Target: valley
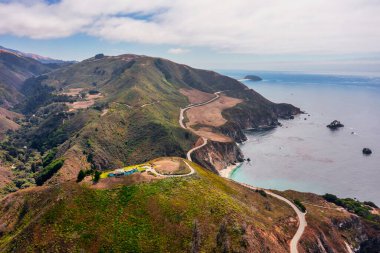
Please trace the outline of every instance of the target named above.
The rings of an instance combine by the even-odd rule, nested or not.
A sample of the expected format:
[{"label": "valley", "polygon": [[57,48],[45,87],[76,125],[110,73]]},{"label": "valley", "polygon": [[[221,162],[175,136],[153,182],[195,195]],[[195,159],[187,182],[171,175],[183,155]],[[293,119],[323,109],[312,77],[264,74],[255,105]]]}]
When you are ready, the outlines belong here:
[{"label": "valley", "polygon": [[[2,135],[0,155],[0,185],[2,197],[0,201],[0,252],[46,251],[71,252],[257,252],[346,252],[348,244],[351,249],[362,245],[375,250],[379,236],[379,221],[375,218],[368,219],[337,207],[319,195],[291,191],[281,192],[266,190],[238,183],[220,176],[218,171],[245,160],[237,144],[247,140],[243,130],[276,127],[280,126],[279,121],[301,113],[300,109],[292,105],[273,103],[238,81],[211,71],[196,69],[164,59],[138,55],[98,56],[79,62],[48,69],[44,64],[26,59],[42,68],[40,72],[23,77],[23,82],[4,80],[20,94],[20,100],[3,103],[0,120]],[[109,175],[134,171],[121,177]],[[307,214],[299,210],[305,203]],[[2,69],[9,75],[15,72]]]}]

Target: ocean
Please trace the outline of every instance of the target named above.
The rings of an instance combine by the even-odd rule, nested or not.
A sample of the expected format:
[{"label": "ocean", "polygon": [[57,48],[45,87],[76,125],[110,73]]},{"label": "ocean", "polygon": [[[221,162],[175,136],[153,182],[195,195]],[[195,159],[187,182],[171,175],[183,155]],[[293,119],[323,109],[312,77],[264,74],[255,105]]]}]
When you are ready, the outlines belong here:
[{"label": "ocean", "polygon": [[[342,76],[286,73],[238,71],[224,71],[223,73],[239,80],[249,87],[255,90],[273,102],[280,102],[291,103],[307,113],[297,116],[292,120],[281,120],[283,126],[268,131],[254,132],[246,132],[248,140],[240,146],[246,158],[251,158],[250,163],[246,162],[231,175],[234,180],[269,189],[285,190],[289,189],[320,194],[330,193],[343,197],[357,198],[362,201],[373,201],[380,206],[380,78],[375,77]],[[338,120],[345,124],[344,128],[333,131],[325,126],[334,120]],[[260,82],[254,82],[247,80],[240,80],[247,74],[257,75],[265,79]],[[363,155],[361,150],[365,147],[371,148],[373,154],[369,156]]]}]

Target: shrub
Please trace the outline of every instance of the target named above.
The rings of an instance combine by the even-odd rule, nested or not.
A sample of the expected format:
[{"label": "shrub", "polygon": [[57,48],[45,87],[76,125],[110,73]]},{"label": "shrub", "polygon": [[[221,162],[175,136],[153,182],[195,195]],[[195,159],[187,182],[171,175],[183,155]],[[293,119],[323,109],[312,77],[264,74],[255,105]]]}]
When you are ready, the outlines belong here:
[{"label": "shrub", "polygon": [[323,195],[323,198],[327,201],[335,203],[338,199],[338,198],[337,196],[332,194],[326,193],[327,194]]},{"label": "shrub", "polygon": [[336,196],[332,194],[326,194],[322,197],[326,200],[344,208],[350,212],[362,217],[366,219],[378,222],[379,218],[380,219],[378,215],[372,215],[370,211],[371,207],[377,206],[372,202],[368,201],[364,202],[363,203],[355,199],[349,198],[347,198],[341,199]]},{"label": "shrub", "polygon": [[93,162],[94,164],[93,156],[94,158],[93,153],[89,153],[87,156],[87,162],[92,164]]},{"label": "shrub", "polygon": [[87,92],[91,95],[95,95],[101,93],[99,91],[95,90],[90,90]]},{"label": "shrub", "polygon": [[371,207],[376,208],[378,208],[378,206],[374,203],[370,201],[364,201],[363,204],[364,204]]},{"label": "shrub", "polygon": [[51,163],[55,157],[57,152],[57,150],[58,149],[54,148],[48,152],[43,158],[42,164],[44,168],[45,167]]},{"label": "shrub", "polygon": [[261,190],[257,189],[256,188],[256,192],[260,194],[261,196],[266,197],[267,197],[267,194],[264,190],[260,189]]},{"label": "shrub", "polygon": [[83,170],[80,170],[77,177],[77,182],[80,182],[85,178],[86,174]]},{"label": "shrub", "polygon": [[300,200],[296,199],[293,201],[294,203],[298,208],[298,209],[304,213],[306,212],[306,207],[302,204]]},{"label": "shrub", "polygon": [[62,167],[64,163],[64,159],[57,159],[52,162],[41,171],[35,177],[36,184],[40,186],[49,179]]}]

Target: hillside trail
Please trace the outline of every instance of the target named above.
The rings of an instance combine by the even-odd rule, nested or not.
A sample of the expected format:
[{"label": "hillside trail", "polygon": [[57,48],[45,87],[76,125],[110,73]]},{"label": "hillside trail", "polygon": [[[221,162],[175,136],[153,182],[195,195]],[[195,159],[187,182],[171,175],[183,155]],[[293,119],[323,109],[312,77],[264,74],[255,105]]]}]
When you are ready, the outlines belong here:
[{"label": "hillside trail", "polygon": [[[301,212],[298,207],[289,200],[283,197],[268,190],[260,189],[265,191],[269,195],[274,197],[286,203],[296,212],[299,223],[298,228],[290,243],[290,253],[298,253],[297,245],[299,241],[302,236],[307,225],[306,219],[305,217],[306,213]],[[180,126],[184,129],[189,130],[183,121],[185,120],[184,113],[189,109],[206,105],[220,98],[220,94],[224,91],[219,91],[214,93],[215,97],[205,102],[195,104],[191,104],[184,108],[180,108],[180,113],[179,122]],[[191,154],[195,151],[207,145],[208,139],[204,137],[200,137],[204,140],[202,144],[191,149],[187,153],[187,159],[192,162]],[[258,190],[261,188],[254,187],[250,185],[238,182],[228,178],[227,179],[248,188],[254,190]],[[190,165],[187,163],[188,167]]]}]

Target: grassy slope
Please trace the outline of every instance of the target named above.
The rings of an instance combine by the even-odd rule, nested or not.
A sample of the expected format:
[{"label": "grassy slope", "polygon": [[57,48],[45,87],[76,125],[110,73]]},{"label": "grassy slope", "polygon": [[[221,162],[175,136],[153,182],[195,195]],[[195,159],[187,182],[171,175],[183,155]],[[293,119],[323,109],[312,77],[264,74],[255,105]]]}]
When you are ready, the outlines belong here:
[{"label": "grassy slope", "polygon": [[[105,97],[98,103],[110,109],[106,116],[100,117],[101,113],[94,110],[80,111],[75,118],[66,119],[66,126],[78,125],[78,117],[80,122],[85,122],[78,135],[77,127],[71,127],[74,131],[66,131],[66,138],[72,143],[79,143],[87,153],[95,154],[95,161],[100,168],[107,168],[142,162],[161,156],[185,156],[186,150],[190,149],[196,138],[179,127],[178,123],[179,107],[183,107],[189,103],[186,97],[179,93],[178,89],[192,85],[213,91],[225,88],[229,83],[223,83],[226,78],[207,71],[194,70],[168,61],[148,57],[127,56],[109,57],[99,60],[92,59],[52,72],[44,83],[54,87],[58,90],[79,87],[99,90]],[[42,123],[26,139],[31,139],[35,133],[43,133],[47,130],[53,135],[63,127],[57,127],[53,129],[45,129],[49,124]],[[124,61],[123,57],[135,57],[129,61]],[[141,105],[155,103],[142,108]],[[233,83],[241,89],[240,83]],[[43,142],[40,146],[47,146]],[[88,117],[89,113],[94,116]]]},{"label": "grassy slope", "polygon": [[[108,57],[98,60],[90,59],[85,61],[51,73],[45,83],[58,89],[66,89],[76,87],[91,89],[97,89],[106,96],[101,103],[110,109],[106,116],[90,121],[82,131],[84,138],[89,138],[93,144],[94,150],[99,157],[99,162],[106,166],[126,163],[131,164],[138,162],[143,162],[152,158],[166,155],[183,156],[193,143],[196,138],[180,128],[178,124],[179,108],[188,104],[187,98],[178,92],[180,88],[195,88],[208,92],[213,92],[221,90],[237,90],[244,91],[247,87],[234,80],[210,71],[198,70],[162,59],[127,55],[116,57]],[[264,104],[275,106],[268,101],[262,98],[253,110],[267,110]],[[156,103],[142,108],[140,106],[149,103]],[[125,105],[133,106],[136,108],[130,108]],[[96,128],[98,132],[94,134]]]},{"label": "grassy slope", "polygon": [[[67,162],[76,160],[71,154],[81,152],[85,156],[93,154],[93,163],[100,169],[111,169],[132,164],[141,163],[154,158],[164,156],[179,156],[183,158],[198,138],[178,125],[179,108],[186,106],[189,102],[187,98],[178,91],[182,88],[194,88],[210,93],[222,90],[234,91],[230,96],[240,96],[248,90],[245,86],[235,80],[210,71],[198,70],[162,59],[141,56],[127,55],[114,57],[105,57],[101,59],[91,59],[50,72],[45,78],[29,79],[25,92],[35,86],[45,92],[51,92],[55,95],[40,104],[33,103],[50,95],[34,98],[31,94],[32,98],[27,109],[34,108],[29,114],[37,115],[19,131],[11,141],[18,148],[25,146],[44,152],[55,147],[60,147],[56,158],[63,156]],[[58,98],[57,94],[79,87],[85,91],[98,90],[103,96],[94,107],[72,113],[66,113],[64,104],[56,102]],[[277,106],[255,93],[250,93],[251,103],[256,106],[247,106],[240,110],[241,116],[251,110],[253,116],[262,115],[277,118],[272,109]],[[79,170],[91,166],[71,163],[71,168],[66,170],[67,166],[66,161],[62,173],[67,178],[75,178]],[[101,117],[102,111],[105,107],[109,111]],[[43,85],[51,87],[46,89]],[[254,119],[258,117],[248,117]]]},{"label": "grassy slope", "polygon": [[[0,252],[33,252],[37,250],[53,252],[76,252],[82,250],[89,252],[186,252],[191,250],[194,234],[200,236],[200,248],[202,252],[222,251],[223,246],[236,251],[247,250],[258,252],[265,248],[272,252],[287,252],[288,246],[286,241],[296,228],[288,225],[289,217],[295,215],[290,208],[277,200],[270,197],[266,198],[257,193],[252,192],[196,166],[198,175],[188,178],[176,178],[166,179],[147,184],[143,184],[107,190],[94,190],[72,183],[64,184],[59,187],[45,188],[37,188],[38,190],[15,193],[2,200],[0,210],[0,223],[5,224],[12,223],[9,228],[6,224],[4,230],[10,229],[0,237]],[[264,205],[270,206],[272,211],[265,210]],[[198,229],[193,229],[196,222]]]}]

